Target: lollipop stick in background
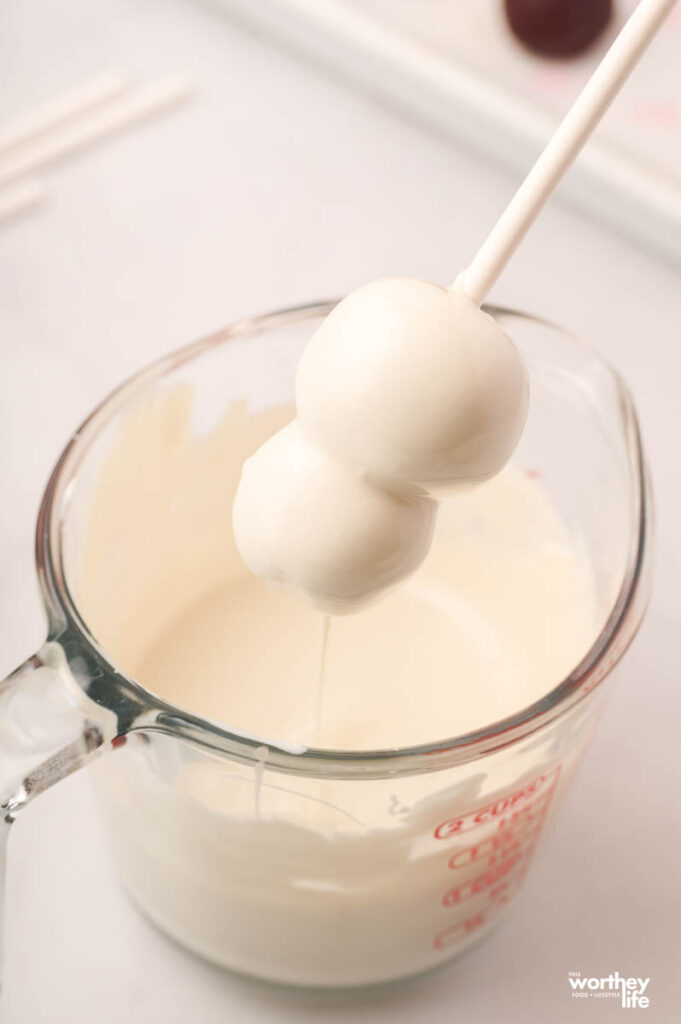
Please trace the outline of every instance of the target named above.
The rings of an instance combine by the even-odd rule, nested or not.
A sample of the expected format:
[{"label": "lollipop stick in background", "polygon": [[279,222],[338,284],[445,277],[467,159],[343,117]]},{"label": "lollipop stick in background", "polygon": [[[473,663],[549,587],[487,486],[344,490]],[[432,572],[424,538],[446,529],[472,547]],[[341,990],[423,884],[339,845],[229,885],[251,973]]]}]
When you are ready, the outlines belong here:
[{"label": "lollipop stick in background", "polygon": [[17,182],[6,189],[0,190],[0,225],[24,214],[37,206],[44,200],[45,192],[41,185],[31,180]]},{"label": "lollipop stick in background", "polygon": [[454,285],[478,304],[482,302],[522,240],[539,212],[591,134],[651,40],[676,0],[641,0],[533,167],[468,268],[457,279]]},{"label": "lollipop stick in background", "polygon": [[183,100],[190,94],[190,84],[185,77],[174,77],[146,85],[106,105],[103,109],[95,108],[85,113],[72,123],[65,123],[43,137],[38,136],[5,159],[0,158],[0,186],[45,166],[56,162],[73,153],[95,144],[115,133],[125,130]]},{"label": "lollipop stick in background", "polygon": [[0,127],[0,158],[44,134],[120,95],[128,84],[128,76],[122,71],[110,70],[44,104],[43,106],[19,117],[6,126]]}]

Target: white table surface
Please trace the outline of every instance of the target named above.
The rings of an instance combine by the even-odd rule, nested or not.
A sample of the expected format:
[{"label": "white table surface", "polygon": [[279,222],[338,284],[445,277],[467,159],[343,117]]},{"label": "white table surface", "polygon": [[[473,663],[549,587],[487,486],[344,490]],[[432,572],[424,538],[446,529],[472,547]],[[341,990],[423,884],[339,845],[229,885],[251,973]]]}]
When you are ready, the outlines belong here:
[{"label": "white table surface", "polygon": [[[0,229],[1,446],[0,487],[0,669],[9,670],[41,642],[44,627],[32,566],[33,521],[45,478],[69,431],[114,384],[147,360],[242,315],[339,293],[380,275],[409,274],[446,282],[465,264],[513,185],[506,174],[392,114],[188,0],[6,1],[0,14],[0,117],[5,118],[114,64],[146,77],[186,70],[197,83],[196,101],[48,174],[50,202],[45,210]],[[11,854],[6,980],[0,1017],[4,1024],[98,1024],[328,1021],[557,1022],[621,1019],[616,1001],[574,1001],[569,995],[567,972],[650,976],[648,1021],[671,1022],[681,1015],[678,727],[681,703],[676,657],[679,633],[679,408],[681,296],[679,272],[553,202],[494,292],[496,299],[546,315],[593,339],[628,378],[636,395],[651,459],[658,502],[658,566],[654,598],[643,630],[629,654],[602,726],[551,835],[546,838],[515,913],[495,936],[456,965],[411,983],[361,994],[314,994],[254,984],[207,966],[166,940],[133,910],[116,885],[86,773],[68,779],[29,808],[14,830]]]}]

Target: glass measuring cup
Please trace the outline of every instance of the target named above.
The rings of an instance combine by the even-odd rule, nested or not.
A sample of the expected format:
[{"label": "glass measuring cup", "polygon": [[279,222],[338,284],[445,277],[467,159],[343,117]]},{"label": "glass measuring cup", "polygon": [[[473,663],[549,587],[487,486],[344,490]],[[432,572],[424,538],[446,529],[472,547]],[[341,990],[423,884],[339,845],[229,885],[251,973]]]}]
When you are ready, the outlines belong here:
[{"label": "glass measuring cup", "polygon": [[[608,678],[641,621],[649,584],[649,498],[636,416],[624,383],[590,348],[554,326],[514,312],[492,311],[523,351],[531,377],[532,410],[518,454],[518,464],[539,473],[567,523],[580,534],[592,557],[603,625],[581,663],[537,703],[473,733],[405,749],[360,752],[287,748],[190,714],[156,697],[123,672],[93,624],[99,620],[113,638],[150,603],[181,598],[211,569],[198,541],[187,564],[178,561],[172,526],[197,519],[213,515],[227,530],[230,488],[206,512],[200,472],[188,473],[184,508],[168,507],[161,521],[150,521],[146,498],[163,486],[156,449],[141,442],[158,427],[168,403],[181,403],[197,439],[231,427],[221,416],[227,406],[248,401],[247,419],[291,401],[294,368],[305,341],[334,303],[323,303],[240,323],[157,362],[110,396],[74,435],[51,476],[39,514],[36,540],[39,577],[48,618],[48,641],[0,687],[0,794],[6,833],[23,806],[52,784],[107,751],[95,768],[98,792],[124,885],[144,912],[178,940],[214,962],[271,980],[310,985],[354,985],[387,980],[424,970],[458,954],[494,927],[521,887],[538,838],[596,725]],[[84,589],[82,564],[95,501],[108,542]],[[122,430],[139,441],[139,452],[101,486],[102,469]]]}]

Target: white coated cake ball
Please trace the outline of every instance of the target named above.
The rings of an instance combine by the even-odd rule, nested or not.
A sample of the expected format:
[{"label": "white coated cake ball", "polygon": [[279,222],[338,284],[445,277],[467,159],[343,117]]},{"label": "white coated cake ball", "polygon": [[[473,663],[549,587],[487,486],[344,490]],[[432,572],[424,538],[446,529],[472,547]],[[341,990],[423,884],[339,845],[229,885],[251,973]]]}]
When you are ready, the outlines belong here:
[{"label": "white coated cake ball", "polygon": [[409,485],[437,495],[462,482],[476,482],[490,477],[502,468],[516,446],[528,413],[528,375],[516,347],[499,325],[461,292],[416,279],[388,279],[362,286],[339,303],[317,330],[302,355],[296,376],[296,399],[299,422],[305,434],[338,459],[380,481]]},{"label": "white coated cake ball", "polygon": [[377,487],[327,454],[303,434],[296,420],[271,437],[243,466],[242,475],[233,505],[233,528],[236,545],[247,567],[261,579],[283,585],[325,612],[339,614],[354,611],[415,570],[429,550],[437,505],[426,497],[404,497]]}]

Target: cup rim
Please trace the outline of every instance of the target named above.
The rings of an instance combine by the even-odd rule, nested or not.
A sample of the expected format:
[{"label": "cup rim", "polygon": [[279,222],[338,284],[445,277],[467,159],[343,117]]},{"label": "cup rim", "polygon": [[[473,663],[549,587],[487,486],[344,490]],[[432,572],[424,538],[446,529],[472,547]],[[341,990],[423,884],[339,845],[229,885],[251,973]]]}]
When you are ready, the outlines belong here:
[{"label": "cup rim", "polygon": [[35,558],[42,598],[48,615],[49,640],[60,642],[66,634],[75,647],[103,668],[112,685],[132,694],[144,711],[128,729],[166,733],[245,763],[262,761],[262,747],[267,747],[267,767],[290,774],[324,777],[381,777],[420,773],[469,762],[516,743],[547,725],[593,693],[612,671],[636,633],[642,619],[647,594],[642,584],[649,545],[650,498],[638,420],[629,389],[615,369],[582,339],[546,319],[506,307],[484,305],[490,314],[521,318],[556,330],[583,346],[605,366],[617,387],[628,452],[631,500],[633,508],[632,539],[622,583],[602,629],[582,659],[563,680],[536,702],[482,728],[436,742],[376,750],[337,750],[313,747],[294,749],[265,738],[237,732],[207,718],[189,713],[159,698],[117,667],[89,630],[70,591],[64,567],[61,525],[68,509],[69,487],[92,441],[131,395],[210,349],[242,337],[293,322],[327,315],[339,300],[327,300],[278,310],[261,316],[240,319],[225,328],[156,359],[118,385],[94,409],[71,436],[56,463],[45,488],[39,510],[35,538]]}]

